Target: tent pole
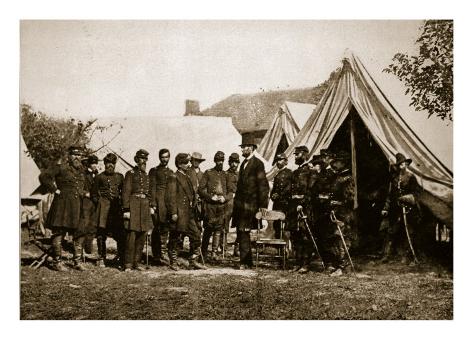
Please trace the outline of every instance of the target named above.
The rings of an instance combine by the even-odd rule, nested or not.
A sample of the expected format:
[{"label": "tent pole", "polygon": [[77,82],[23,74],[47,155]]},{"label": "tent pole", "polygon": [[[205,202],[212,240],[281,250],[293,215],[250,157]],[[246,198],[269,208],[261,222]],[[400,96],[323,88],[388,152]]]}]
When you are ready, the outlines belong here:
[{"label": "tent pole", "polygon": [[354,220],[354,224],[353,229],[354,239],[357,240],[358,238],[358,221],[359,223],[358,216],[358,191],[357,170],[356,155],[355,132],[355,116],[350,114],[350,131],[351,149],[351,153],[352,177],[354,185],[354,199],[353,204]]},{"label": "tent pole", "polygon": [[358,207],[358,195],[357,172],[356,155],[355,134],[355,125],[354,116],[350,117],[350,127],[351,149],[351,156],[352,176],[354,184],[354,203],[353,207],[356,211]]}]

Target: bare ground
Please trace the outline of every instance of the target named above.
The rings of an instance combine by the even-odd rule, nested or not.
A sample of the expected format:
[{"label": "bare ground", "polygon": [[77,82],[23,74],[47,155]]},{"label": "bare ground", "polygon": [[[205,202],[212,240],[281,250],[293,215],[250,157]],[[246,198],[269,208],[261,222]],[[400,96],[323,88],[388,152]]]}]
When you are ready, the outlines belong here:
[{"label": "bare ground", "polygon": [[62,273],[55,272],[45,267],[35,270],[23,266],[21,270],[21,300],[20,319],[453,319],[453,282],[451,274],[438,269],[424,268],[413,269],[400,264],[386,264],[365,263],[355,277],[352,273],[334,278],[320,272],[313,272],[303,275],[290,273],[286,271],[264,268],[242,271],[227,267],[223,268],[215,266],[208,270],[171,272],[167,267],[153,267],[143,272],[124,273],[114,268],[101,269],[89,264],[86,272],[72,270]]}]

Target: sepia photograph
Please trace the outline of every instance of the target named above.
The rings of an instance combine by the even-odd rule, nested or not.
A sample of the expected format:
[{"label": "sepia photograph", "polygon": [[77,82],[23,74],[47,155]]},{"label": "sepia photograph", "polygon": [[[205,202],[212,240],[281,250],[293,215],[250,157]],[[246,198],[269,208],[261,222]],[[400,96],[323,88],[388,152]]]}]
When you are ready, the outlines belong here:
[{"label": "sepia photograph", "polygon": [[395,20],[115,20],[19,19],[19,150],[20,169],[19,244],[19,320],[454,320],[453,116],[454,19]]}]

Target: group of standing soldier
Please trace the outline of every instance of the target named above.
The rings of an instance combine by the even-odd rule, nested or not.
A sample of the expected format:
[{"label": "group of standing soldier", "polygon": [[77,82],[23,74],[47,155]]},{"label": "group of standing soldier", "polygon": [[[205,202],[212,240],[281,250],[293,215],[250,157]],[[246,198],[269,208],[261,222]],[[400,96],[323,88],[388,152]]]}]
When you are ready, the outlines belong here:
[{"label": "group of standing soldier", "polygon": [[[215,167],[202,174],[198,165],[204,160],[200,153],[178,153],[175,158],[176,172],[169,169],[170,151],[162,148],[159,152],[160,164],[147,173],[146,168],[149,153],[141,148],[134,156],[136,165],[124,175],[114,171],[118,157],[110,152],[103,159],[105,170],[99,174],[97,170],[98,158],[94,155],[84,158],[81,147],[69,147],[67,161],[40,174],[40,182],[55,196],[45,225],[52,230],[52,268],[59,271],[67,270],[61,260],[62,241],[66,235],[72,236],[74,269],[84,270],[83,262],[84,248],[96,235],[97,243],[97,266],[105,267],[107,247],[106,239],[111,236],[117,241],[117,260],[123,271],[142,270],[141,261],[147,234],[151,234],[151,245],[154,263],[159,265],[166,263],[174,270],[178,270],[178,251],[183,248],[183,238],[188,236],[190,245],[189,266],[196,269],[205,268],[198,259],[217,258],[217,252],[222,246],[224,233],[228,233],[233,206],[233,197],[236,191],[237,169],[240,161],[237,153],[231,154],[228,161],[229,167],[228,171],[223,170],[225,154],[219,150],[214,157]],[[208,257],[207,252],[210,237],[212,237],[212,254]],[[201,243],[204,248],[201,252]]]},{"label": "group of standing soldier", "polygon": [[[354,218],[353,213],[354,189],[348,154],[330,152],[323,150],[309,160],[309,149],[305,146],[296,147],[294,152],[297,168],[293,171],[287,168],[287,157],[280,153],[276,158],[277,171],[271,193],[263,162],[255,155],[256,145],[254,141],[244,137],[241,146],[243,160],[239,169],[240,156],[233,152],[228,159],[229,170],[224,170],[225,155],[222,151],[215,152],[213,168],[202,173],[199,166],[204,159],[200,153],[178,153],[175,158],[176,171],[169,169],[170,151],[164,148],[159,151],[159,165],[147,171],[148,152],[142,149],[137,151],[134,158],[136,165],[124,175],[114,171],[118,157],[110,152],[103,159],[105,170],[99,174],[97,170],[98,158],[93,155],[84,159],[81,147],[70,147],[67,162],[46,171],[40,175],[40,180],[55,196],[45,224],[52,230],[52,267],[59,271],[65,270],[61,257],[61,243],[66,234],[72,235],[74,268],[84,270],[82,263],[83,249],[96,235],[97,245],[97,265],[104,268],[107,257],[106,238],[113,237],[117,243],[117,260],[123,271],[142,270],[142,257],[147,235],[151,234],[152,262],[157,265],[167,264],[172,270],[179,270],[178,254],[183,248],[184,236],[189,238],[189,267],[197,269],[205,268],[203,260],[219,260],[219,252],[224,249],[231,222],[237,233],[233,255],[240,257],[240,270],[253,266],[250,231],[257,228],[256,212],[268,209],[269,197],[273,202],[273,209],[284,212],[287,220],[274,222],[275,235],[281,236],[283,222],[292,242],[295,258],[294,272],[307,273],[314,255],[318,254],[327,269],[334,275],[340,275],[346,267],[353,233]],[[413,232],[407,224],[406,212],[414,209],[418,187],[415,177],[405,169],[412,161],[397,153],[396,171],[391,180],[387,201],[381,215],[387,218],[385,258],[389,257],[397,235],[402,230],[412,236]],[[208,250],[212,239],[210,256]]]}]

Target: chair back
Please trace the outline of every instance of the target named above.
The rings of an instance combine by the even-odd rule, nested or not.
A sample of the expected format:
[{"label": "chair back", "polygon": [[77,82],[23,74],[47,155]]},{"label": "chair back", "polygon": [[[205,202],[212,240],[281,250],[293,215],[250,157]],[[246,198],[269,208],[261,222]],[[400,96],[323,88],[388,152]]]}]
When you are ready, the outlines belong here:
[{"label": "chair back", "polygon": [[285,215],[286,214],[281,211],[273,210],[265,210],[264,212],[258,211],[255,216],[255,217],[258,221],[257,226],[258,224],[258,230],[257,228],[258,235],[257,239],[258,238],[259,240],[260,229],[260,225],[259,221],[261,220],[274,221],[278,221],[278,220],[282,221],[282,227],[280,231],[281,236],[280,237],[282,238],[284,231],[284,227]]}]

